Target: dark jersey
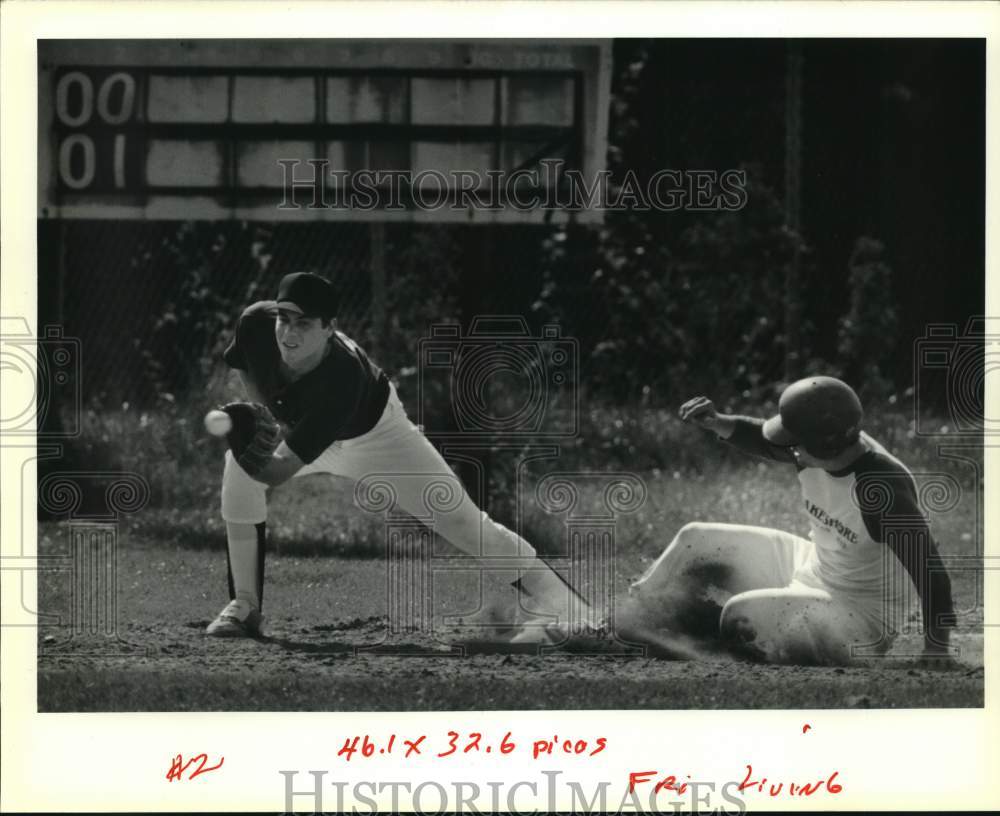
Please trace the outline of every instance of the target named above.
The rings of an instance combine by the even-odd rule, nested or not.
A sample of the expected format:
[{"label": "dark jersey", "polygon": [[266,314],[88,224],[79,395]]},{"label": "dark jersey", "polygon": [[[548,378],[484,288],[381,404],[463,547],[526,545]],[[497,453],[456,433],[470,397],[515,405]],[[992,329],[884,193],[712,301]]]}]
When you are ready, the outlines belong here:
[{"label": "dark jersey", "polygon": [[[868,450],[843,470],[834,472],[812,467],[802,468],[788,449],[772,445],[762,436],[762,420],[739,418],[728,442],[748,453],[796,465],[812,539],[817,548],[813,571],[825,585],[873,603],[886,602],[888,607],[897,606],[896,623],[904,612],[903,576],[892,575],[901,566],[919,594],[925,627],[930,631],[952,625],[953,607],[950,581],[918,501],[914,479],[908,469],[868,434],[861,435]],[[886,547],[892,552],[897,568],[884,569],[882,555]]]},{"label": "dark jersey", "polygon": [[349,337],[337,331],[331,338],[329,352],[317,367],[294,382],[290,382],[282,375],[281,356],[275,336],[275,301],[262,301],[249,306],[240,316],[233,340],[224,353],[224,359],[229,366],[246,372],[259,390],[272,413],[290,429],[285,438],[288,447],[305,463],[311,463],[335,441],[354,438],[368,432],[376,425],[386,406],[390,388],[388,378]]}]

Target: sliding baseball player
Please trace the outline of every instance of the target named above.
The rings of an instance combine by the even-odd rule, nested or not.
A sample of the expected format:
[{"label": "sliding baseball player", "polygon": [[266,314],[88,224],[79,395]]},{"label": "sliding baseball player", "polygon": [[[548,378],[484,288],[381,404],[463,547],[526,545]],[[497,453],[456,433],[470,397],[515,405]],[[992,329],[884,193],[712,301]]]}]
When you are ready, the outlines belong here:
[{"label": "sliding baseball player", "polygon": [[924,628],[924,657],[945,665],[954,618],[950,580],[918,502],[913,478],[908,468],[862,429],[862,405],[849,385],[830,377],[808,377],[787,387],[780,397],[779,414],[766,421],[719,413],[707,397],[694,397],[679,409],[682,419],[700,426],[744,452],[795,468],[810,529],[808,540],[781,530],[735,524],[693,523],[686,525],[632,588],[622,616],[710,642],[724,642],[749,656],[772,663],[845,664],[857,657],[885,654],[911,612],[911,601],[918,601]]},{"label": "sliding baseball player", "polygon": [[529,543],[476,508],[440,455],[415,425],[410,422],[391,382],[358,345],[336,328],[337,295],[326,279],[304,272],[283,277],[274,300],[254,303],[241,314],[233,340],[223,359],[241,374],[250,402],[232,403],[205,418],[210,431],[226,434],[229,442],[222,481],[221,512],[226,525],[230,601],[207,628],[207,634],[218,637],[258,637],[261,633],[268,488],[308,474],[329,473],[357,482],[374,473],[391,484],[395,507],[417,516],[426,515],[426,492],[442,479],[458,485],[458,498],[433,519],[434,529],[457,548],[469,554],[508,558],[511,569],[520,570],[516,590],[530,597],[532,611],[567,625],[571,588],[536,553]]}]

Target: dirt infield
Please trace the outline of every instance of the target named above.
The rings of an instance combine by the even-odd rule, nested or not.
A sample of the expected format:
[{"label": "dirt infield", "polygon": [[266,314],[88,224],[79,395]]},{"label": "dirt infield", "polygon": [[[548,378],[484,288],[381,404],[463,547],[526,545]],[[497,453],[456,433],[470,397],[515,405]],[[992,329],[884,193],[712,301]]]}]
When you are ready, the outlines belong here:
[{"label": "dirt infield", "polygon": [[[387,640],[385,574],[381,559],[276,556],[268,560],[267,637],[259,641],[221,641],[203,636],[203,629],[225,600],[225,555],[133,540],[120,547],[116,567],[117,631],[114,636],[74,635],[65,625],[45,624],[39,628],[38,697],[40,711],[407,710],[852,708],[857,707],[982,707],[984,684],[981,633],[961,631],[959,667],[946,671],[920,668],[906,653],[919,651],[919,636],[902,638],[889,658],[850,668],[772,667],[716,657],[693,663],[608,654],[609,644],[577,644],[575,648],[599,653],[488,653],[479,640],[460,649],[448,644],[447,630],[435,637],[409,635]],[[64,575],[42,574],[39,592],[41,610],[67,621],[72,600]],[[469,606],[463,594],[443,585],[434,597],[435,613],[457,614]],[[51,550],[60,548],[61,529],[51,524],[40,543]],[[386,654],[369,648],[381,643]]]},{"label": "dirt infield", "polygon": [[464,657],[434,657],[355,655],[349,643],[362,634],[375,634],[372,622],[347,623],[341,630],[326,626],[277,629],[268,640],[257,642],[210,642],[199,632],[206,620],[182,624],[128,627],[124,636],[144,645],[126,656],[86,656],[44,651],[39,663],[39,706],[41,711],[422,710],[617,709],[865,708],[964,707],[983,705],[983,668],[968,666],[948,673],[917,669],[895,660],[875,668],[821,668],[764,666],[735,662],[682,662],[586,656],[471,655]]}]

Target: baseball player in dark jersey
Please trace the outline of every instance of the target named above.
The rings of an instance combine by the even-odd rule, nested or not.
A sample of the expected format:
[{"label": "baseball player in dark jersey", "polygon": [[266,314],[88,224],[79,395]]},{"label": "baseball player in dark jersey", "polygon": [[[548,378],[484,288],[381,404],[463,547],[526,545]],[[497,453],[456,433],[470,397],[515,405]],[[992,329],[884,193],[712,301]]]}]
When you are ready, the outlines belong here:
[{"label": "baseball player in dark jersey", "polygon": [[837,664],[886,652],[909,615],[916,590],[925,631],[924,657],[937,659],[949,654],[949,634],[954,618],[950,582],[918,500],[913,478],[907,467],[861,429],[863,406],[847,384],[831,377],[810,377],[789,385],[780,398],[778,415],[766,421],[718,413],[710,399],[696,396],[679,409],[682,418],[715,433],[717,437],[747,453],[792,466],[797,472],[810,531],[808,540],[780,530],[732,524],[688,523],[630,590],[628,614],[686,635],[726,642],[767,662]]},{"label": "baseball player in dark jersey", "polygon": [[[283,441],[256,461],[249,474],[230,449],[226,454],[220,505],[227,532],[231,601],[207,628],[209,636],[249,637],[260,635],[263,587],[267,488],[306,474],[330,473],[358,481],[373,473],[390,481],[396,509],[426,517],[426,493],[437,476],[458,483],[451,470],[418,428],[410,422],[391,382],[358,345],[336,328],[337,298],[333,286],[323,278],[307,273],[295,273],[282,278],[275,300],[255,303],[242,312],[231,344],[224,353],[226,363],[239,372],[251,401],[265,407],[283,424]],[[458,548],[470,554],[509,557],[511,568],[521,571],[516,589],[530,597],[533,610],[567,621],[571,589],[535,552],[525,540],[481,512],[458,484],[458,499],[432,520],[436,531]]]}]

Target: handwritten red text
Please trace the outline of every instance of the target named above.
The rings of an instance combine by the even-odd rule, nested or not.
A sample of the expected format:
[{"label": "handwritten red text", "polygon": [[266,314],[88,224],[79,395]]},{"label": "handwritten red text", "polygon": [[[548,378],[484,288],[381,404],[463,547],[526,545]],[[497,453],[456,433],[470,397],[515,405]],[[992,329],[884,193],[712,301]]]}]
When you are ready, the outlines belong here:
[{"label": "handwritten red text", "polygon": [[[208,756],[204,752],[184,761],[182,754],[175,755],[165,778],[171,782],[185,780],[185,773],[190,772],[186,778],[192,780],[202,774],[217,770],[222,767],[225,757],[221,757],[216,765],[208,766]],[[197,767],[191,767],[197,764]]]}]

